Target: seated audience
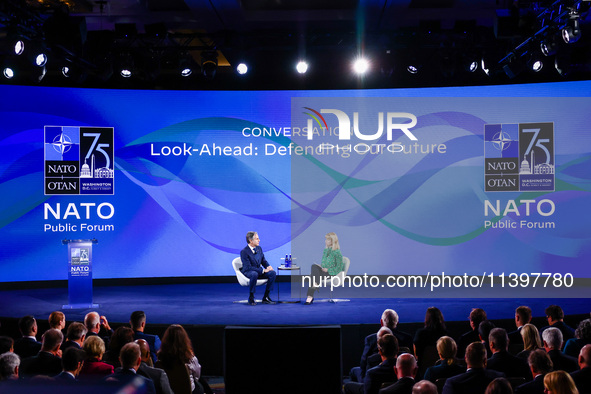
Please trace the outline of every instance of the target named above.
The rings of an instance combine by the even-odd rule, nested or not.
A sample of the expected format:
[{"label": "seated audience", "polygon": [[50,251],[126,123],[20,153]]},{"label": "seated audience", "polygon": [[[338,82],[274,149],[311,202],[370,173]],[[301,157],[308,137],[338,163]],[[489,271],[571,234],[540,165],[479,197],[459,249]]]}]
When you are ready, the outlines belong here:
[{"label": "seated audience", "polygon": [[37,323],[34,317],[30,315],[28,315],[21,318],[18,323],[19,330],[21,333],[22,337],[14,342],[14,352],[22,359],[36,355],[41,350],[41,342],[37,341],[36,337],[38,330]]},{"label": "seated audience", "polygon": [[105,346],[104,342],[100,337],[95,335],[86,338],[82,347],[86,354],[87,358],[79,374],[79,379],[88,381],[91,380],[98,380],[105,376],[112,374],[115,371],[113,366],[102,361],[102,358],[105,352]]},{"label": "seated audience", "polygon": [[415,383],[412,390],[412,394],[438,394],[437,386],[433,383],[427,380],[422,380],[416,383]]},{"label": "seated audience", "polygon": [[42,335],[42,345],[41,349],[37,355],[23,359],[21,363],[20,374],[27,379],[38,375],[49,376],[54,376],[58,374],[62,371],[60,346],[61,346],[63,339],[63,335],[61,331],[56,329],[49,329]]},{"label": "seated audience", "polygon": [[87,328],[87,337],[92,336],[99,336],[102,327],[107,332],[106,336],[101,337],[105,343],[107,345],[113,332],[107,320],[106,316],[102,316],[95,312],[89,312],[84,319],[84,324]]},{"label": "seated audience", "polygon": [[120,326],[112,335],[109,343],[107,352],[104,354],[103,361],[114,366],[116,368],[120,367],[119,355],[122,348],[125,344],[129,343],[134,341],[134,334],[132,329],[128,327]]},{"label": "seated audience", "polygon": [[579,354],[578,361],[580,370],[571,373],[571,377],[572,377],[575,384],[580,393],[591,393],[591,344],[586,344],[581,350]]},{"label": "seated audience", "polygon": [[130,317],[130,325],[134,333],[134,340],[142,339],[147,342],[150,348],[151,358],[152,362],[157,362],[157,352],[159,351],[161,344],[161,340],[157,335],[147,334],[144,333],[145,328],[146,324],[146,315],[144,311],[133,311]]},{"label": "seated audience", "polygon": [[520,333],[522,337],[522,342],[524,345],[524,349],[516,355],[518,357],[526,360],[531,352],[537,349],[542,349],[542,344],[539,333],[538,329],[532,324],[529,323],[521,327]]},{"label": "seated audience", "polygon": [[573,380],[569,374],[564,371],[555,371],[547,374],[544,378],[544,393],[553,394],[580,394],[576,387]]},{"label": "seated audience", "polygon": [[[439,309],[435,307],[428,307],[425,317],[424,327],[417,331],[414,338],[414,354],[416,354],[418,363],[421,370],[433,365],[437,357],[435,348],[437,340],[441,337],[448,335],[445,324],[443,315]],[[428,363],[428,358],[433,356],[435,356],[432,364]],[[426,354],[425,351],[431,348],[433,349],[433,354]]]},{"label": "seated audience", "polygon": [[531,309],[527,306],[519,306],[515,311],[515,322],[517,330],[508,333],[510,344],[524,344],[523,339],[521,331],[523,327],[531,322],[532,317],[532,313]]},{"label": "seated audience", "polygon": [[565,354],[574,357],[578,357],[579,353],[583,346],[591,343],[591,319],[586,319],[581,321],[575,331],[575,338],[568,339],[565,344],[563,350]]},{"label": "seated audience", "polygon": [[480,341],[485,345],[485,348],[487,352],[487,358],[490,358],[492,356],[492,352],[490,348],[489,339],[489,335],[491,330],[496,327],[493,322],[487,320],[480,323],[479,328],[478,327]]},{"label": "seated audience", "polygon": [[2,354],[8,352],[14,352],[14,340],[11,338],[7,336],[0,336],[0,354]]},{"label": "seated audience", "polygon": [[408,353],[404,353],[399,355],[396,361],[395,371],[398,380],[393,384],[379,390],[379,394],[412,394],[412,390],[415,383],[415,377],[418,371],[417,361],[413,355]]},{"label": "seated audience", "polygon": [[480,308],[473,308],[469,316],[469,322],[471,330],[460,337],[457,343],[457,346],[459,354],[465,354],[465,349],[470,343],[479,341],[478,327],[481,322],[487,320],[487,316],[485,311]]},{"label": "seated audience", "polygon": [[61,348],[63,352],[69,348],[72,347],[77,349],[81,349],[83,344],[86,337],[87,329],[84,324],[78,322],[74,322],[69,325],[67,330],[66,341],[62,344]]},{"label": "seated audience", "polygon": [[526,379],[526,381],[530,381],[532,378],[527,364],[524,360],[512,355],[508,352],[508,336],[504,328],[495,328],[490,331],[489,338],[490,347],[493,354],[487,361],[487,369],[499,371],[504,373],[506,377],[521,377]]},{"label": "seated audience", "polygon": [[127,386],[131,381],[138,392],[149,394],[155,394],[156,392],[154,384],[151,380],[137,373],[138,370],[141,364],[141,354],[139,345],[133,342],[129,343],[126,343],[121,349],[119,358],[121,367],[114,373],[105,378],[105,382],[115,383],[121,386]]},{"label": "seated audience", "polygon": [[502,372],[498,372],[493,370],[485,369],[487,361],[486,354],[486,349],[484,344],[480,342],[476,342],[469,345],[466,350],[465,359],[467,366],[467,370],[465,373],[451,377],[447,379],[443,388],[443,394],[481,394],[485,393],[488,384],[496,378],[505,376]]},{"label": "seated audience", "polygon": [[140,346],[140,354],[142,362],[137,372],[137,373],[150,379],[153,381],[157,394],[173,394],[168,377],[165,371],[159,368],[155,368],[148,365],[148,362],[151,362],[149,345],[147,341],[143,339],[139,339],[134,342]]},{"label": "seated audience", "polygon": [[15,353],[11,352],[7,352],[0,355],[0,381],[13,380],[18,380],[19,376],[20,357]]},{"label": "seated audience", "polygon": [[83,350],[72,347],[63,352],[62,359],[62,367],[63,369],[61,373],[55,376],[56,381],[67,381],[72,382],[76,381],[79,374],[83,366],[86,354]]},{"label": "seated audience", "polygon": [[51,328],[57,329],[61,331],[66,327],[66,321],[65,316],[62,312],[58,311],[53,311],[50,315],[48,319],[50,329]]},{"label": "seated audience", "polygon": [[573,372],[579,369],[577,359],[563,354],[561,350],[563,343],[562,333],[558,328],[552,327],[548,327],[542,334],[544,347],[553,362],[554,371],[560,370],[568,372]]},{"label": "seated audience", "polygon": [[436,346],[440,359],[435,366],[430,367],[425,371],[424,379],[428,380],[434,383],[439,379],[443,379],[463,373],[467,370],[464,364],[463,366],[456,357],[457,349],[455,342],[450,336],[442,336],[437,342]]},{"label": "seated audience", "polygon": [[513,394],[513,390],[508,380],[504,378],[497,378],[490,382],[486,389],[485,394]]},{"label": "seated audience", "polygon": [[544,390],[544,376],[548,373],[552,371],[553,367],[551,359],[543,349],[536,349],[531,351],[528,357],[528,363],[533,379],[533,380],[516,387],[515,392],[523,394],[543,394]]},{"label": "seated audience", "polygon": [[392,334],[386,334],[379,338],[378,343],[378,350],[382,361],[379,365],[368,370],[364,380],[364,394],[377,394],[379,391],[383,383],[392,383],[396,381],[397,377],[394,371],[399,348],[397,339]]},{"label": "seated audience", "polygon": [[545,312],[549,326],[544,327],[539,331],[543,336],[543,332],[550,327],[556,328],[560,330],[562,334],[563,340],[565,342],[570,339],[575,337],[575,330],[569,326],[563,321],[564,317],[564,313],[561,307],[556,305],[551,305],[545,309]]}]

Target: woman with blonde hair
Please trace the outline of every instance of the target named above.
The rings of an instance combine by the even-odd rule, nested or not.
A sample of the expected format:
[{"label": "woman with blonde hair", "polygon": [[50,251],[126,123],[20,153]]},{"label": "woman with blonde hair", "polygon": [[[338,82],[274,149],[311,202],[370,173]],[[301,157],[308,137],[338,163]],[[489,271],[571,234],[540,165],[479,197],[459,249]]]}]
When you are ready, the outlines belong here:
[{"label": "woman with blonde hair", "polygon": [[102,359],[106,349],[104,342],[98,335],[87,336],[84,342],[82,348],[86,352],[87,357],[78,376],[78,379],[84,381],[101,379],[106,376],[114,373],[114,367],[110,364],[103,362]]},{"label": "woman with blonde hair", "polygon": [[523,339],[524,346],[524,350],[518,353],[517,357],[527,360],[531,352],[537,349],[542,348],[542,344],[539,333],[538,329],[532,324],[528,323],[521,328],[520,333]]},{"label": "woman with blonde hair", "polygon": [[560,370],[546,374],[544,378],[544,393],[551,394],[580,394],[571,376],[565,371]]},{"label": "woman with blonde hair", "polygon": [[456,358],[457,350],[457,345],[453,338],[446,336],[442,336],[437,340],[436,345],[437,351],[440,358],[435,365],[428,368],[425,373],[424,378],[425,379],[435,383],[437,379],[447,378],[458,375],[466,371],[466,367],[460,364],[458,359]]},{"label": "woman with blonde hair", "polygon": [[318,285],[322,282],[322,278],[328,275],[332,276],[336,275],[344,269],[343,257],[340,250],[340,247],[337,235],[333,232],[330,232],[325,235],[325,247],[320,265],[314,263],[311,267],[311,277],[312,283],[308,290],[305,305],[311,305],[314,299],[314,294],[318,289],[318,287],[314,287],[314,284]]}]

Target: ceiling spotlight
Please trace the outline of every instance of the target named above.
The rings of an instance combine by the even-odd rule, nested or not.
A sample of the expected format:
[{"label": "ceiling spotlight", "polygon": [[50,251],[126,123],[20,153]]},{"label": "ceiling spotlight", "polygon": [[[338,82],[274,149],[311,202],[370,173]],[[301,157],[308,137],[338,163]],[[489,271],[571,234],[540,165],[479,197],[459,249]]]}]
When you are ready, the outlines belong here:
[{"label": "ceiling spotlight", "polygon": [[418,74],[419,70],[419,68],[417,66],[413,65],[408,65],[407,67],[407,71],[411,74]]},{"label": "ceiling spotlight", "polygon": [[354,62],[353,67],[354,72],[361,75],[366,73],[369,69],[369,61],[364,58],[359,58]]},{"label": "ceiling spotlight", "polygon": [[129,78],[133,75],[134,71],[134,60],[131,54],[127,53],[123,54],[122,54],[120,61],[120,65],[119,70],[120,75],[125,78]]},{"label": "ceiling spotlight", "polygon": [[574,43],[579,40],[581,36],[580,21],[579,15],[575,12],[571,12],[569,19],[566,25],[563,27],[561,32],[563,40],[568,44]]},{"label": "ceiling spotlight", "polygon": [[543,55],[546,56],[550,56],[555,54],[557,49],[557,45],[556,41],[553,37],[551,38],[543,39],[540,43],[540,49]]},{"label": "ceiling spotlight", "polygon": [[544,65],[542,59],[538,54],[536,57],[533,53],[527,62],[528,67],[533,71],[537,73],[538,72],[539,72],[543,69]]},{"label": "ceiling spotlight", "polygon": [[473,61],[468,64],[468,71],[472,73],[476,71],[477,71],[478,67],[478,63],[477,61]]},{"label": "ceiling spotlight", "polygon": [[213,50],[209,51],[203,51],[201,54],[201,61],[202,59],[201,68],[201,72],[205,79],[211,80],[215,77],[217,69],[218,63],[217,55],[217,51]]},{"label": "ceiling spotlight", "polygon": [[182,77],[186,77],[190,76],[193,72],[197,65],[192,55],[186,52],[182,54],[181,55],[179,59],[179,71]]},{"label": "ceiling spotlight", "polygon": [[309,67],[307,62],[303,61],[299,61],[296,66],[296,69],[299,74],[304,74],[307,72],[308,68]]},{"label": "ceiling spotlight", "polygon": [[244,63],[239,63],[236,69],[238,73],[238,74],[243,75],[247,73],[248,71],[248,66]]},{"label": "ceiling spotlight", "polygon": [[38,53],[35,58],[35,65],[42,67],[46,65],[48,58],[46,54],[44,53]]},{"label": "ceiling spotlight", "polygon": [[69,78],[71,75],[71,71],[69,67],[67,66],[63,66],[61,70],[63,76],[67,78]]},{"label": "ceiling spotlight", "polygon": [[25,43],[24,41],[19,39],[19,40],[16,41],[14,47],[14,52],[16,55],[20,55],[24,53],[25,47]]},{"label": "ceiling spotlight", "polygon": [[5,67],[3,70],[3,74],[6,79],[12,79],[15,75],[14,70],[10,67]]}]

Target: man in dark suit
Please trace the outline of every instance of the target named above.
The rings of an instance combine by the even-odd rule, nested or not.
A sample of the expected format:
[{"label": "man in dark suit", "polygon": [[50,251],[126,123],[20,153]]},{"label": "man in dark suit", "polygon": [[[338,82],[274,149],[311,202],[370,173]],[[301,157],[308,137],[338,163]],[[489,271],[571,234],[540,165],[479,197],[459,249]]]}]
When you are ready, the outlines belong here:
[{"label": "man in dark suit", "polygon": [[276,304],[270,298],[269,294],[272,289],[276,277],[276,273],[271,265],[266,260],[262,249],[259,245],[261,240],[256,232],[249,231],[246,235],[247,246],[240,252],[240,257],[243,265],[240,271],[250,280],[249,289],[249,294],[248,305],[256,305],[254,294],[255,294],[256,283],[258,279],[268,279],[262,303],[267,304]]},{"label": "man in dark suit", "polygon": [[42,344],[35,339],[38,331],[36,320],[33,316],[29,315],[23,317],[19,320],[18,324],[22,337],[14,342],[14,352],[22,359],[36,355],[40,350]]},{"label": "man in dark suit", "polygon": [[531,309],[527,306],[519,306],[515,311],[515,322],[517,329],[513,331],[508,334],[509,338],[509,344],[523,344],[523,339],[520,332],[522,327],[526,324],[530,323],[532,318],[532,314]]},{"label": "man in dark suit", "polygon": [[487,387],[490,382],[496,378],[505,376],[502,372],[486,369],[487,357],[486,347],[480,342],[476,342],[469,345],[466,350],[465,357],[468,369],[465,373],[452,377],[447,379],[443,388],[443,394],[481,394],[485,393]]},{"label": "man in dark suit", "polygon": [[164,370],[157,368],[150,367],[147,363],[150,359],[150,350],[148,342],[143,339],[139,339],[134,341],[139,345],[142,363],[137,371],[137,373],[152,380],[155,386],[156,394],[173,394],[167,374]]},{"label": "man in dark suit", "polygon": [[579,367],[577,359],[564,354],[560,349],[562,348],[563,342],[562,332],[557,327],[549,327],[542,333],[543,344],[545,349],[552,361],[554,371],[561,370],[571,373],[579,369]]},{"label": "man in dark suit", "polygon": [[534,380],[523,384],[515,388],[515,394],[544,394],[544,386],[543,381],[546,374],[552,371],[553,367],[551,359],[545,351],[541,349],[536,349],[530,353],[528,360],[528,364]]},{"label": "man in dark suit", "polygon": [[106,336],[101,337],[107,347],[111,337],[114,332],[111,328],[106,317],[100,315],[96,312],[90,312],[85,315],[84,324],[87,329],[86,337],[93,336],[99,336],[102,327],[107,332]]},{"label": "man in dark suit", "polygon": [[489,335],[489,344],[493,354],[487,361],[487,369],[502,372],[508,377],[523,377],[528,381],[532,380],[531,372],[525,360],[515,357],[508,352],[508,337],[505,329],[501,328],[493,328]]},{"label": "man in dark suit", "polygon": [[551,305],[545,309],[545,311],[549,326],[543,327],[540,331],[541,336],[545,330],[551,327],[557,328],[561,331],[563,339],[563,344],[568,340],[575,337],[575,329],[569,326],[563,321],[564,317],[564,313],[561,307],[557,305]]},{"label": "man in dark suit", "polygon": [[83,366],[84,361],[86,357],[86,354],[83,350],[72,347],[63,352],[62,359],[62,365],[63,369],[61,373],[55,376],[56,381],[73,382],[77,381],[77,377],[79,373]]},{"label": "man in dark suit", "polygon": [[81,349],[83,344],[86,337],[87,329],[83,323],[77,322],[73,322],[68,326],[67,333],[67,340],[62,344],[61,348],[62,352],[70,348]]},{"label": "man in dark suit", "polygon": [[415,358],[412,354],[404,353],[399,355],[396,361],[395,372],[396,372],[397,380],[395,383],[380,390],[378,394],[412,394],[412,390],[415,383],[415,377],[418,371],[418,366]]},{"label": "man in dark suit", "polygon": [[464,333],[459,339],[457,344],[458,350],[458,354],[463,355],[467,347],[471,343],[480,341],[479,336],[478,329],[481,322],[487,320],[487,316],[485,311],[480,308],[473,308],[469,316],[469,322],[471,329],[471,331]]},{"label": "man in dark suit", "polygon": [[54,376],[58,374],[62,371],[60,346],[61,346],[63,339],[63,335],[61,331],[56,329],[48,329],[43,335],[42,345],[41,349],[37,355],[22,360],[20,371],[20,374],[25,377],[31,377],[39,375],[50,376]]},{"label": "man in dark suit", "polygon": [[151,357],[153,362],[157,362],[157,352],[160,350],[161,342],[160,338],[156,335],[148,334],[144,333],[145,328],[146,324],[146,315],[144,311],[133,311],[130,317],[130,325],[134,332],[134,340],[143,339],[148,343],[150,350]]},{"label": "man in dark suit", "polygon": [[[12,352],[7,352],[0,355],[0,381],[14,380],[18,380],[19,376],[19,369],[21,361],[19,356]],[[0,392],[4,392],[1,390],[0,388]]]},{"label": "man in dark suit", "polygon": [[579,392],[580,393],[591,393],[591,345],[587,343],[581,350],[579,354],[578,362],[580,367],[580,370],[571,373],[571,377],[572,377]]},{"label": "man in dark suit", "polygon": [[114,374],[110,375],[105,378],[106,382],[120,386],[125,386],[133,381],[133,384],[139,392],[150,394],[156,394],[154,383],[150,379],[138,374],[137,372],[141,364],[141,353],[139,345],[131,341],[123,346],[120,352],[120,357],[121,369],[118,369]]},{"label": "man in dark suit", "polygon": [[382,361],[380,364],[368,370],[367,371],[364,381],[364,394],[378,394],[379,391],[383,383],[392,383],[397,381],[397,377],[395,371],[396,361],[399,348],[397,338],[390,334],[385,334],[378,339],[378,351]]}]

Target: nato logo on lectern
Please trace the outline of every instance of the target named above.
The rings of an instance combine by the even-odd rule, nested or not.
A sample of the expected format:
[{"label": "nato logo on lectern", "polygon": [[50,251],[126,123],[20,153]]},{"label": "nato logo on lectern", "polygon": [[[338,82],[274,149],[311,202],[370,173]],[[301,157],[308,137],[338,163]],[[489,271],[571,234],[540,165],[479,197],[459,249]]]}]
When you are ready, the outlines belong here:
[{"label": "nato logo on lectern", "polygon": [[538,191],[554,191],[555,187],[554,127],[554,123],[521,123],[517,124],[487,124],[484,131],[485,165],[485,191],[489,192],[498,191],[515,191],[519,192]]},{"label": "nato logo on lectern", "polygon": [[113,147],[114,135],[113,128],[104,127],[46,126],[44,134],[44,152],[45,156],[44,169],[44,185],[45,195],[114,195],[114,151]]}]

